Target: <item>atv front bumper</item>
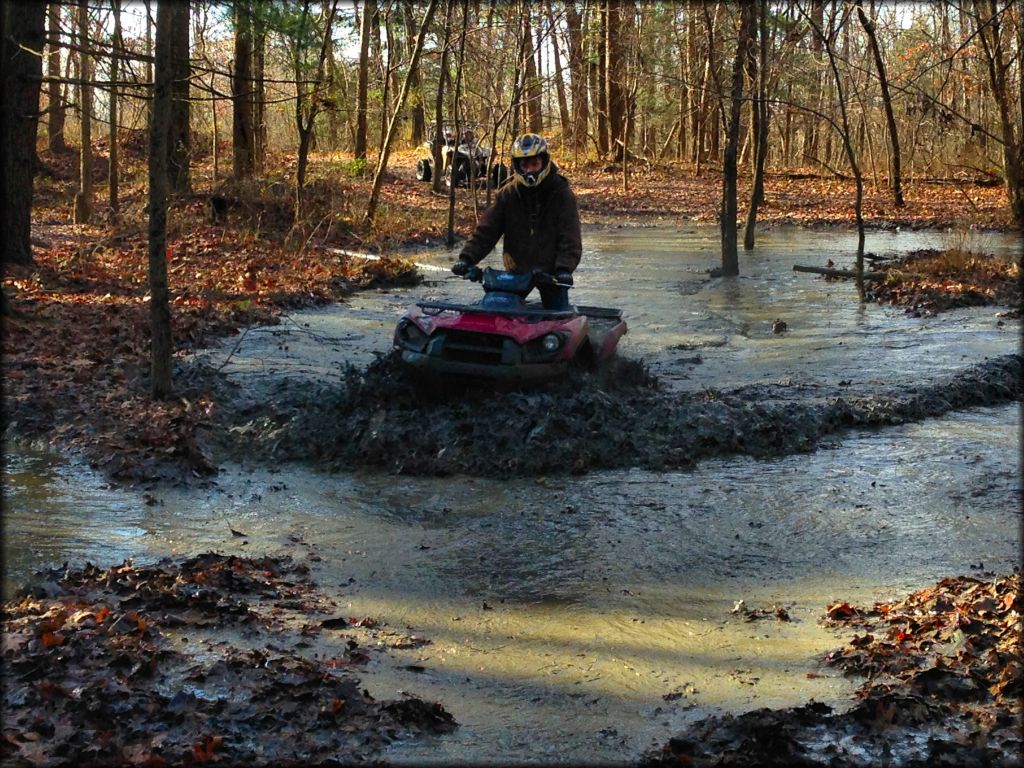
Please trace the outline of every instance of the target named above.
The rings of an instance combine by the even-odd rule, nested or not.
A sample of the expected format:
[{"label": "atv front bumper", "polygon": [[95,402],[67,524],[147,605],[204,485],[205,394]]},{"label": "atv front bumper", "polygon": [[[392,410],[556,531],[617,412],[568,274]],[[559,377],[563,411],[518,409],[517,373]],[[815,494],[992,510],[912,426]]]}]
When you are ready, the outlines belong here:
[{"label": "atv front bumper", "polygon": [[565,375],[569,367],[569,361],[562,359],[542,363],[494,364],[486,364],[449,360],[409,350],[402,350],[402,361],[413,368],[441,375],[483,378],[508,383],[537,382],[557,378]]}]

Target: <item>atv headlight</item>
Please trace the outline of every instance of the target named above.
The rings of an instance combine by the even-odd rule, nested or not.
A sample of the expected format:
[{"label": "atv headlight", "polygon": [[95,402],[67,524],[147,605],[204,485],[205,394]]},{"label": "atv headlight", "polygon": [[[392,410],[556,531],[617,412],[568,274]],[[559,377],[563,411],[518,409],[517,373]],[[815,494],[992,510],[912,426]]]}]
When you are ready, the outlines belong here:
[{"label": "atv headlight", "polygon": [[541,341],[541,345],[544,350],[548,352],[554,352],[558,350],[562,343],[561,337],[553,333],[544,336]]},{"label": "atv headlight", "polygon": [[403,348],[418,352],[422,351],[429,337],[413,322],[407,319],[403,319],[396,328],[395,339],[395,345]]}]

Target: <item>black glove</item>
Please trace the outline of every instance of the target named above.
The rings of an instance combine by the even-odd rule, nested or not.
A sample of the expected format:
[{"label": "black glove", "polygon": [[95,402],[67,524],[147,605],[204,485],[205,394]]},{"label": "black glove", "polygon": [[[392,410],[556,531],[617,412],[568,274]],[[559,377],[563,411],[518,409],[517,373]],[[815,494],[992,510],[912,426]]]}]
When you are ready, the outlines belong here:
[{"label": "black glove", "polygon": [[468,273],[472,266],[467,260],[460,259],[452,265],[451,270],[452,273],[457,276],[463,277]]},{"label": "black glove", "polygon": [[557,283],[572,286],[574,283],[573,278],[571,273],[565,270],[556,272],[554,276]]}]

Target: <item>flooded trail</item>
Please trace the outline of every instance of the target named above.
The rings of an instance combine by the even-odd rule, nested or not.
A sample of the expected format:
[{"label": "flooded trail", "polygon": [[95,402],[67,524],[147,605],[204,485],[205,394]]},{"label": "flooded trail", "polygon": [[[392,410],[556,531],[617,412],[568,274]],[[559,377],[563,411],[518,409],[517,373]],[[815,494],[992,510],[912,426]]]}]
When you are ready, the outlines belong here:
[{"label": "flooded trail", "polygon": [[[800,704],[812,698],[842,708],[855,684],[816,662],[840,640],[816,624],[826,604],[839,599],[869,603],[975,567],[1006,571],[1017,561],[1020,524],[1019,408],[1011,405],[846,438],[825,449],[768,463],[746,458],[713,461],[686,473],[613,472],[582,478],[523,481],[393,478],[374,475],[329,475],[289,467],[277,472],[230,469],[216,491],[163,491],[152,507],[128,493],[105,490],[81,471],[43,466],[29,455],[7,467],[6,586],[42,563],[148,561],[173,553],[286,554],[311,562],[317,581],[353,616],[373,616],[397,632],[431,640],[428,646],[392,650],[360,675],[374,697],[393,698],[403,690],[444,704],[462,726],[451,735],[395,745],[388,757],[395,762],[624,762],[684,724],[712,712]],[[745,620],[731,610],[741,598],[750,610],[783,607],[793,621]],[[310,651],[336,654],[326,638]]]},{"label": "flooded trail", "polygon": [[[442,703],[461,725],[450,735],[395,744],[385,756],[390,762],[412,764],[551,763],[622,764],[708,713],[802,704],[812,699],[843,708],[857,684],[817,661],[843,640],[816,622],[830,601],[868,603],[918,588],[950,574],[1008,570],[1018,562],[1021,524],[1020,405],[1014,403],[959,412],[917,423],[837,435],[816,451],[763,461],[741,456],[705,460],[692,470],[665,472],[624,469],[579,476],[418,478],[363,472],[320,472],[303,466],[226,466],[213,489],[160,489],[148,501],[136,492],[107,489],[94,473],[44,454],[6,452],[4,480],[4,592],[39,568],[68,562],[106,565],[214,550],[237,555],[289,555],[311,565],[318,584],[352,617],[371,616],[407,639],[360,670],[361,683],[377,698],[394,698],[403,690]],[[791,271],[792,263],[817,264],[851,251],[845,236],[777,231],[766,235],[757,256],[741,260],[742,278],[727,282],[704,274],[718,257],[712,229],[590,232],[576,302],[622,307],[631,325],[622,352],[643,358],[673,388],[685,391],[794,380],[826,393],[845,380],[864,385],[914,380],[1017,350],[1018,320],[999,326],[990,307],[923,320],[890,308],[856,305],[851,283],[829,283]],[[254,399],[286,380],[329,381],[346,361],[362,365],[390,346],[390,329],[405,306],[418,297],[470,296],[473,287],[442,278],[415,289],[356,296],[343,307],[294,314],[282,327],[255,329],[210,355]],[[870,237],[868,250],[924,247],[942,236],[890,234]],[[321,636],[307,652],[336,655],[344,637]],[[738,601],[768,617],[750,621],[732,610]],[[769,328],[778,316],[792,329],[778,337]],[[448,254],[432,253],[422,259],[435,266],[448,262]],[[1008,240],[995,244],[1009,252],[1020,246]]]},{"label": "flooded trail", "polygon": [[[571,299],[576,304],[621,307],[630,329],[618,347],[622,355],[643,360],[669,390],[686,391],[798,380],[809,387],[830,390],[840,381],[867,388],[886,382],[911,382],[994,356],[1018,351],[1019,320],[1001,321],[993,307],[969,308],[926,319],[910,317],[902,308],[858,304],[853,281],[828,282],[818,276],[793,272],[793,264],[851,267],[856,241],[855,233],[812,233],[786,226],[763,233],[754,252],[741,255],[738,278],[712,278],[707,272],[721,262],[717,228],[705,225],[681,228],[609,229],[585,231],[584,252]],[[419,253],[415,259],[423,265],[426,283],[414,288],[354,295],[347,303],[327,309],[293,313],[282,325],[257,329],[211,353],[208,359],[233,379],[258,392],[262,383],[283,376],[331,380],[346,363],[365,365],[390,348],[393,328],[407,305],[422,300],[475,301],[481,289],[446,272],[458,251],[436,250]],[[868,233],[865,250],[882,256],[950,245],[950,236],[937,232]],[[979,234],[977,248],[1008,258],[1020,258],[1022,243],[1011,235]],[[781,335],[771,332],[774,320],[782,319],[789,329]],[[500,263],[492,253],[483,264]]]}]

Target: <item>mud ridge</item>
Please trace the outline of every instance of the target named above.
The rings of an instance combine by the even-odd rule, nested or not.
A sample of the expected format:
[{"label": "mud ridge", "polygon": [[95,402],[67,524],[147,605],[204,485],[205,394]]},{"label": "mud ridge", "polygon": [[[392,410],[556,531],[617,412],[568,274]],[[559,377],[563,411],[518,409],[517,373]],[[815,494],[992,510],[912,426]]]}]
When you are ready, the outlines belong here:
[{"label": "mud ridge", "polygon": [[375,468],[410,475],[444,475],[449,474],[523,476],[588,472],[593,470],[634,467],[657,470],[685,468],[712,456],[742,454],[765,458],[813,450],[826,438],[849,428],[881,427],[936,417],[955,410],[1022,400],[1022,355],[1014,354],[989,359],[943,377],[911,385],[892,385],[862,396],[839,390],[833,397],[795,400],[792,386],[758,385],[730,390],[667,394],[641,363],[623,359],[606,375],[581,375],[545,390],[497,391],[484,384],[437,387],[412,377],[391,354],[362,369],[349,366],[336,386],[293,381],[276,382],[271,397],[252,398],[221,378],[206,380],[218,389],[219,417],[206,436],[222,459],[308,462],[329,469]]}]

